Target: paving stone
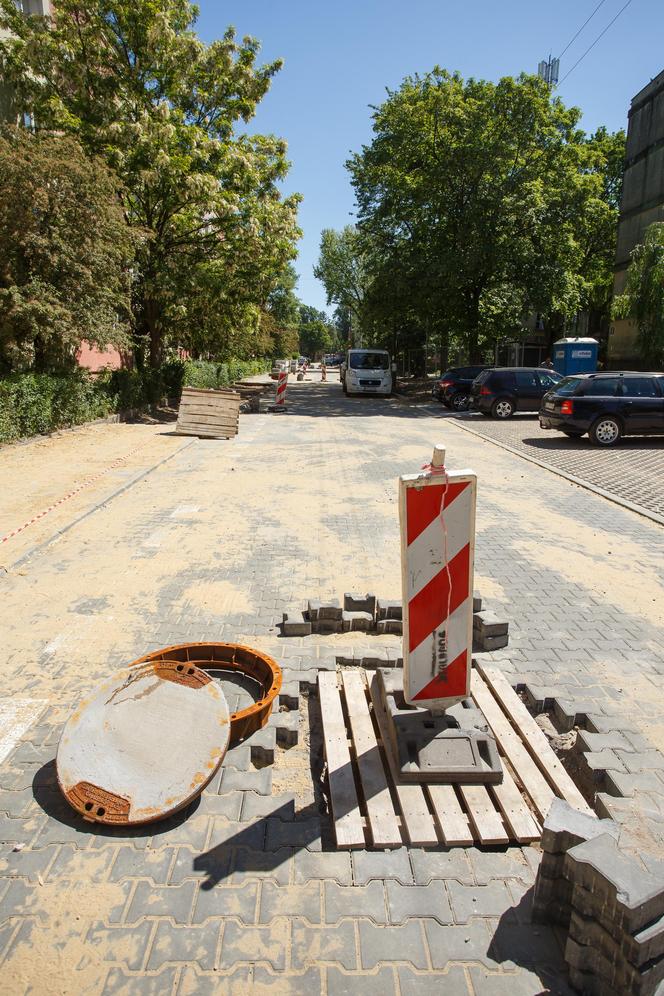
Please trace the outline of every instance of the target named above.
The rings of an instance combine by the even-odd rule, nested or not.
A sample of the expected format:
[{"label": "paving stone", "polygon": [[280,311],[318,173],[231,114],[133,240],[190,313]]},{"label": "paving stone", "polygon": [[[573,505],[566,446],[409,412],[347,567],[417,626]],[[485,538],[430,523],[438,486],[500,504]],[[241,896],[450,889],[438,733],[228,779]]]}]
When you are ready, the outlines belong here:
[{"label": "paving stone", "polygon": [[491,933],[484,921],[478,921],[462,926],[443,926],[432,920],[425,920],[425,930],[433,969],[445,969],[449,962],[481,962],[488,968],[498,968],[497,963],[489,953],[491,945]]},{"label": "paving stone", "polygon": [[[146,921],[132,927],[118,926],[108,927],[101,923],[93,923],[86,934],[84,951],[78,968],[83,969],[89,965],[110,962],[123,966],[129,971],[137,972],[141,969],[153,927],[151,922]],[[178,960],[173,957],[164,960]]]},{"label": "paving stone", "polygon": [[193,924],[201,923],[211,917],[232,917],[238,919],[248,926],[256,923],[256,911],[258,892],[258,881],[249,881],[239,886],[235,886],[224,883],[211,888],[197,888],[195,906],[192,918]]},{"label": "paving stone", "polygon": [[[57,824],[53,824],[51,837],[63,836],[62,840],[49,839],[49,835],[46,835],[43,828],[50,825],[53,821],[48,821],[43,815],[37,816],[33,815],[27,818],[13,818],[5,816],[0,816],[0,844],[7,843],[14,844],[19,843],[28,844],[34,841],[34,847],[44,847],[54,843],[61,843],[70,838],[65,830],[60,835],[57,831]],[[80,835],[77,831],[75,835],[78,839]],[[90,837],[86,834],[85,842]]]},{"label": "paving stone", "polygon": [[245,881],[258,878],[265,879],[270,879],[284,885],[289,885],[293,860],[293,849],[285,847],[274,851],[261,851],[244,848],[239,849],[235,854],[235,861],[232,876],[232,884],[239,884]]},{"label": "paving stone", "polygon": [[[464,970],[462,966],[450,966],[446,972],[428,972],[419,974],[405,965],[397,968],[401,996],[435,996],[448,993],[452,996],[465,996],[469,991]],[[533,990],[529,990],[527,996],[532,996]]]},{"label": "paving stone", "polygon": [[395,619],[402,620],[402,602],[397,600],[379,599],[377,603],[377,615],[379,620],[388,619]]},{"label": "paving stone", "polygon": [[27,814],[34,804],[34,795],[32,787],[14,791],[6,790],[0,790],[0,813],[4,813],[13,818],[19,818]]},{"label": "paving stone", "polygon": [[88,883],[95,883],[105,881],[109,876],[109,872],[115,856],[115,848],[110,845],[103,849],[97,850],[80,850],[73,845],[69,844],[61,847],[58,854],[49,871],[49,881],[57,879],[64,879],[71,882],[84,881]]},{"label": "paving stone", "polygon": [[358,885],[365,885],[372,880],[395,879],[405,885],[411,885],[415,882],[408,854],[408,848],[403,847],[387,851],[366,851],[360,850],[352,852],[352,858],[354,882]]},{"label": "paving stone", "polygon": [[279,745],[284,748],[295,746],[298,742],[299,738],[300,716],[298,711],[291,712],[280,712],[273,717],[270,722],[274,722],[274,727],[276,734],[276,740]]},{"label": "paving stone", "polygon": [[399,924],[412,917],[432,917],[444,924],[451,924],[453,920],[450,904],[444,884],[440,881],[432,881],[428,886],[404,886],[395,881],[391,880],[385,883],[390,923]]},{"label": "paving stone", "polygon": [[[658,871],[646,870],[633,858],[621,852],[615,840],[607,834],[581,844],[568,851],[565,864],[565,877],[574,884],[573,904],[577,908],[576,895],[577,888],[587,890],[601,907],[601,916],[598,910],[597,920],[612,919],[616,926],[634,932],[644,927],[650,922],[664,915],[664,863],[660,863]],[[579,910],[587,916],[592,912],[578,906]]]},{"label": "paving stone", "polygon": [[259,923],[268,924],[276,917],[285,916],[293,917],[298,916],[314,925],[321,923],[321,883],[313,881],[305,885],[280,885],[270,882],[263,883],[260,902]]},{"label": "paving stone", "polygon": [[[185,966],[182,970],[176,996],[234,996],[238,993],[250,993],[253,984],[254,970],[249,966],[240,967],[231,973],[221,975],[218,971],[208,975],[197,972],[194,967]],[[314,989],[312,995],[317,991]]]},{"label": "paving stone", "polygon": [[664,795],[664,782],[657,771],[646,771],[635,774],[626,774],[614,771],[607,771],[604,783],[606,792],[617,797],[630,797],[645,792],[657,793]]},{"label": "paving stone", "polygon": [[[200,853],[204,850],[208,836],[210,825],[210,817],[196,813],[188,816],[186,812],[173,818],[173,822],[168,825],[168,821],[151,825],[152,847],[157,848],[173,845],[180,846],[188,846]],[[146,846],[150,841],[150,836],[145,836],[142,846]],[[134,846],[140,846],[137,842]],[[136,841],[140,840],[137,836]]]},{"label": "paving stone", "polygon": [[361,966],[365,969],[372,969],[382,962],[391,962],[397,960],[410,962],[416,968],[424,969],[428,967],[426,951],[420,920],[409,920],[404,926],[380,926],[365,920],[359,920],[359,941]]},{"label": "paving stone", "polygon": [[313,996],[322,992],[321,970],[317,968],[310,968],[302,974],[271,973],[262,966],[256,966],[253,972],[252,987],[258,993],[266,994],[273,992],[275,996]]},{"label": "paving stone", "polygon": [[467,886],[451,880],[447,885],[455,923],[466,923],[473,917],[501,916],[512,908],[512,897],[505,883],[501,881],[493,881],[485,886]]},{"label": "paving stone", "polygon": [[475,881],[468,854],[473,855],[473,849],[454,848],[448,851],[441,851],[412,848],[408,851],[413,870],[416,885],[426,885],[434,879],[453,879],[470,884]]},{"label": "paving stone", "polygon": [[117,968],[111,968],[106,978],[102,991],[102,996],[161,996],[172,991],[178,970],[178,966],[171,966],[165,968],[156,975],[144,976],[129,975]]},{"label": "paving stone", "polygon": [[300,702],[299,680],[294,677],[286,681],[283,681],[278,697],[279,705],[293,711],[298,711]]},{"label": "paving stone", "polygon": [[370,632],[374,627],[374,618],[371,613],[358,611],[343,611],[342,618],[342,630],[344,633],[357,631],[364,632]]},{"label": "paving stone", "polygon": [[249,744],[245,742],[237,745],[228,750],[223,763],[218,772],[221,776],[226,767],[230,767],[239,771],[245,771],[249,770],[251,763],[251,749]]},{"label": "paving stone", "polygon": [[312,623],[305,619],[303,613],[298,612],[283,613],[282,634],[283,637],[288,637],[309,636],[312,632]]},{"label": "paving stone", "polygon": [[198,810],[202,815],[211,816],[222,816],[231,821],[236,821],[240,819],[240,814],[244,798],[246,794],[254,794],[256,793],[231,792],[224,794],[218,794],[214,792],[204,792],[200,799]]},{"label": "paving stone", "polygon": [[[252,734],[247,742],[249,746],[251,755],[251,760],[253,764],[270,765],[274,763],[275,752],[277,739],[277,734],[274,726],[268,725]],[[250,783],[245,788],[251,788]],[[265,768],[261,770],[269,770]]]},{"label": "paving stone", "polygon": [[225,766],[219,793],[224,794],[231,792],[253,791],[263,795],[270,795],[272,783],[272,769],[267,767],[256,770],[241,771]]},{"label": "paving stone", "polygon": [[487,637],[495,637],[507,635],[509,627],[509,623],[501,619],[493,612],[489,610],[473,613],[473,630],[479,635],[480,639]]},{"label": "paving stone", "polygon": [[508,633],[492,636],[478,635],[478,641],[480,649],[486,652],[492,652],[507,647],[509,642],[509,637]]},{"label": "paving stone", "polygon": [[293,970],[300,971],[312,965],[331,963],[336,963],[348,971],[355,971],[359,966],[356,952],[354,923],[348,919],[335,926],[313,927],[296,917],[292,922],[291,957],[291,966]]},{"label": "paving stone", "polygon": [[[342,619],[342,609],[338,599],[329,599],[329,600],[317,602],[317,621],[330,620],[338,621]],[[310,601],[309,606],[311,612],[311,603]]]},{"label": "paving stone", "polygon": [[289,925],[286,919],[276,920],[268,927],[250,927],[244,926],[231,919],[225,923],[221,951],[220,968],[225,969],[232,968],[236,963],[261,961],[269,963],[276,972],[284,971],[289,937]]},{"label": "paving stone", "polygon": [[[511,847],[503,851],[493,850],[483,851],[478,848],[471,848],[463,852],[469,862],[472,873],[470,877],[463,874],[463,862],[459,873],[454,873],[443,877],[455,879],[463,884],[473,884],[473,879],[480,885],[485,885],[495,879],[518,879],[528,884],[534,881],[535,875],[532,867],[526,857],[526,853],[532,850],[528,848],[520,849]],[[449,853],[455,855],[459,853],[456,849]]]},{"label": "paving stone", "polygon": [[147,965],[148,971],[159,970],[161,966],[169,962],[181,962],[198,965],[202,971],[212,971],[215,966],[217,947],[220,930],[219,921],[212,920],[201,926],[175,926],[165,921],[159,921]]},{"label": "paving stone", "polygon": [[271,816],[288,821],[295,819],[295,793],[282,793],[278,795],[263,796],[253,792],[245,792],[243,796],[242,812],[240,818],[242,822],[260,819]]},{"label": "paving stone", "polygon": [[515,973],[491,973],[477,966],[469,966],[469,972],[474,996],[532,996],[546,992],[554,993],[558,996],[572,996],[573,991],[562,976],[562,970],[549,980],[545,972],[543,979],[535,972],[522,969]]},{"label": "paving stone", "polygon": [[351,612],[362,612],[370,614],[373,618],[376,614],[376,595],[369,593],[363,595],[355,592],[346,592],[344,596],[343,610]]},{"label": "paving stone", "polygon": [[264,846],[265,832],[265,821],[261,820],[254,822],[231,821],[221,817],[212,817],[210,821],[211,825],[207,848],[208,852],[220,846],[231,847],[243,847],[260,849]]},{"label": "paving stone", "polygon": [[139,881],[125,917],[125,922],[129,924],[138,922],[141,918],[158,916],[171,918],[178,924],[189,924],[194,897],[198,888],[196,882],[188,881],[176,886],[156,886],[146,881]]},{"label": "paving stone", "polygon": [[606,749],[599,752],[593,752],[583,753],[579,755],[579,768],[583,775],[591,780],[597,785],[603,785],[605,773],[610,770],[625,772],[627,769],[616,753],[613,751]]},{"label": "paving stone", "polygon": [[109,876],[110,881],[120,881],[126,878],[148,878],[156,885],[165,885],[168,879],[169,870],[176,850],[175,848],[144,849],[138,850],[126,845],[119,848]]},{"label": "paving stone", "polygon": [[382,882],[372,882],[365,886],[344,887],[332,882],[325,881],[324,889],[325,922],[334,924],[345,917],[367,917],[379,924],[387,924],[386,901]]},{"label": "paving stone", "polygon": [[322,846],[321,841],[321,829],[320,820],[317,816],[309,819],[298,819],[293,822],[287,822],[280,819],[270,817],[266,821],[267,828],[265,846],[265,850],[278,850],[285,846],[296,848],[306,847],[311,850],[320,850]]},{"label": "paving stone", "polygon": [[[24,879],[10,879],[6,890],[0,901],[0,924],[9,917],[18,916],[33,916],[47,923],[52,915],[47,903],[44,906],[40,890]],[[104,919],[109,923],[120,922],[127,898],[130,892],[131,884],[128,882],[105,888],[103,894]],[[61,885],[58,892],[64,904],[64,898],[68,893],[72,903],[75,902],[77,888],[80,883],[76,882]]]},{"label": "paving stone", "polygon": [[59,845],[53,845],[35,850],[26,847],[16,853],[13,849],[13,845],[7,844],[0,851],[0,878],[18,877],[26,879],[34,883],[39,881],[40,876],[44,881],[47,876],[47,870],[59,850]]},{"label": "paving stone", "polygon": [[351,861],[349,852],[340,851],[336,852],[312,852],[305,849],[297,851],[294,856],[294,881],[298,884],[313,880],[329,879],[335,881],[340,885],[350,886],[352,882],[352,874]]},{"label": "paving stone", "polygon": [[232,848],[221,845],[208,852],[202,853],[197,852],[188,847],[178,849],[175,861],[169,879],[170,884],[175,885],[188,880],[200,881],[215,884],[226,879],[230,876],[231,867],[235,852]]},{"label": "paving stone", "polygon": [[562,799],[554,798],[543,825],[541,843],[542,849],[550,854],[563,854],[576,845],[606,833],[618,837],[619,830],[612,821],[599,819],[593,815],[581,812]]},{"label": "paving stone", "polygon": [[635,751],[625,751],[618,748],[615,752],[619,762],[623,765],[625,770],[631,773],[637,773],[645,771],[664,771],[664,755],[657,750]]},{"label": "paving stone", "polygon": [[582,752],[599,752],[605,749],[615,750],[616,749],[633,750],[633,746],[623,733],[616,731],[608,733],[596,733],[583,730],[579,730],[575,746],[575,749]]}]

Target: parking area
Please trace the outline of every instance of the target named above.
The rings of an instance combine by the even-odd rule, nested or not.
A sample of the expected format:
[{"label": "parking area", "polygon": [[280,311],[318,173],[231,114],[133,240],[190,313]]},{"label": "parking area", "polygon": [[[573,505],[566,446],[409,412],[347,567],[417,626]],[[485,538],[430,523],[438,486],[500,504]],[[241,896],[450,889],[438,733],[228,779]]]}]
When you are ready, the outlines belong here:
[{"label": "parking area", "polygon": [[486,439],[545,465],[554,470],[604,492],[610,497],[615,497],[664,523],[664,437],[628,437],[621,440],[618,446],[608,449],[601,449],[592,445],[586,436],[579,440],[570,439],[559,432],[541,429],[536,414],[518,414],[505,421],[490,419],[473,412],[454,415],[441,406],[440,411],[463,427]]}]

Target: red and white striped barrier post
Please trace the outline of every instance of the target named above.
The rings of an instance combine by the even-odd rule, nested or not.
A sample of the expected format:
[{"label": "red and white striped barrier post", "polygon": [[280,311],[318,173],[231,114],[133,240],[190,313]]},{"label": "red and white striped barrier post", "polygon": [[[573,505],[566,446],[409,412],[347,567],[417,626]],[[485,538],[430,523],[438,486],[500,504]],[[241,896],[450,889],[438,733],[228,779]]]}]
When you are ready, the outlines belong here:
[{"label": "red and white striped barrier post", "polygon": [[325,363],[321,363],[321,380],[322,382],[326,382],[327,378],[327,374],[326,367]]},{"label": "red and white striped barrier post", "polygon": [[278,381],[276,391],[275,405],[281,407],[285,406],[286,400],[286,394],[288,379],[288,371],[281,371],[278,377]]},{"label": "red and white striped barrier post", "polygon": [[404,695],[407,702],[435,712],[442,711],[469,696],[472,646],[473,606],[473,579],[477,477],[471,470],[447,471],[444,465],[446,448],[438,444],[434,449],[432,461],[420,474],[401,476],[399,488],[403,598],[403,631]]}]

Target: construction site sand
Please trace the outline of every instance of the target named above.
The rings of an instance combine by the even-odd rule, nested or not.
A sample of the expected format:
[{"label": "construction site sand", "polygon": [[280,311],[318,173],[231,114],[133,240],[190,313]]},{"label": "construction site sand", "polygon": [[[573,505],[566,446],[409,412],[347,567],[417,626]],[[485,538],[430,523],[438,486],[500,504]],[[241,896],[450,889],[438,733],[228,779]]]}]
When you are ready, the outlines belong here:
[{"label": "construction site sand", "polygon": [[25,552],[47,539],[142,470],[183,446],[183,439],[174,435],[168,425],[114,424],[94,424],[8,446],[0,446],[0,538],[19,528],[82,485],[82,489],[0,546],[0,565],[13,563]]}]

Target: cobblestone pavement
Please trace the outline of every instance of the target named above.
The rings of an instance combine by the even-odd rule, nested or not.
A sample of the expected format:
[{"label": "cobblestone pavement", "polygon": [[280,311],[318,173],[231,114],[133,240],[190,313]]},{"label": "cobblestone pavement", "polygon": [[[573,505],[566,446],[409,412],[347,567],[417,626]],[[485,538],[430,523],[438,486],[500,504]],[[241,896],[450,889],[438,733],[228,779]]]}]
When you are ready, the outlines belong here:
[{"label": "cobblestone pavement", "polygon": [[[645,735],[660,749],[664,743],[661,697],[664,669],[664,622],[661,595],[662,531],[654,524],[431,415],[388,400],[344,399],[338,383],[306,383],[290,388],[289,411],[279,416],[243,416],[236,441],[198,441],[84,520],[20,568],[1,576],[3,696],[37,718],[23,733],[0,732],[0,959],[4,993],[277,993],[524,994],[568,992],[558,931],[531,923],[529,910],[539,849],[532,847],[337,852],[325,808],[316,695],[307,695],[319,668],[333,668],[337,660],[394,659],[400,650],[397,638],[359,635],[281,639],[276,631],[284,610],[355,589],[400,598],[396,478],[430,460],[432,444],[444,437],[450,467],[474,466],[479,475],[476,585],[490,607],[510,619],[510,646],[491,657],[538,702],[553,696],[561,708],[579,709]],[[243,640],[274,654],[284,667],[286,698],[267,729],[232,750],[199,801],[174,819],[130,832],[81,824],[62,801],[55,782],[53,759],[62,724],[73,706],[114,668],[158,647],[190,640]],[[299,729],[301,743],[288,749],[274,745],[277,730]],[[656,806],[657,751],[638,762],[651,767],[648,799]]]},{"label": "cobblestone pavement", "polygon": [[564,473],[568,474],[657,516],[664,522],[664,437],[626,437],[616,447],[605,449],[593,446],[587,436],[577,440],[568,438],[561,433],[540,428],[537,415],[522,414],[505,421],[489,419],[477,413],[468,413],[455,417],[462,424],[488,439],[512,447],[521,453]]}]

